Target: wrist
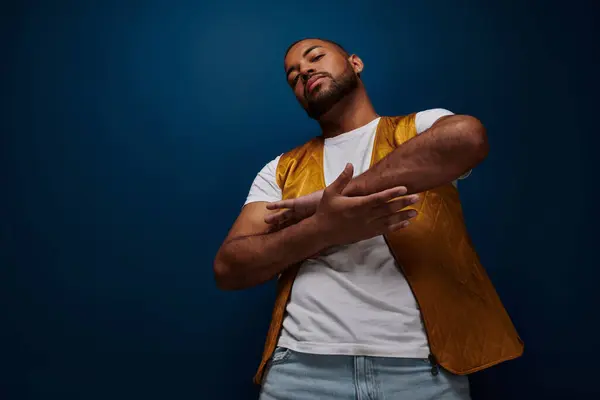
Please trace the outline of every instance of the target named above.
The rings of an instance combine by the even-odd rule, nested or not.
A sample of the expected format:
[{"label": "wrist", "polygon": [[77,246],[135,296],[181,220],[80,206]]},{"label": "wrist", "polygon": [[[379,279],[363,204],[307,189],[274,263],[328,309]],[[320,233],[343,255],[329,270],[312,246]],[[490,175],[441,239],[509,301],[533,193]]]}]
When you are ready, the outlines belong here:
[{"label": "wrist", "polygon": [[306,219],[311,224],[314,238],[315,242],[319,244],[319,251],[334,246],[335,244],[334,236],[331,224],[327,223],[328,222],[317,213],[316,213]]}]

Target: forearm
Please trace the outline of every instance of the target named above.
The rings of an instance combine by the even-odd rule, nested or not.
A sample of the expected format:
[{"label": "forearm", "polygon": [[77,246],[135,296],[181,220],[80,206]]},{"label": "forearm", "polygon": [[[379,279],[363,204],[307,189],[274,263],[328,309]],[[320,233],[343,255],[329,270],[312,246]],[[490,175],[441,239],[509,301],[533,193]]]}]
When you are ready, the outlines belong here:
[{"label": "forearm", "polygon": [[329,246],[314,217],[310,217],[284,229],[275,232],[231,238],[225,242],[217,254],[214,267],[218,286],[222,289],[233,290],[248,288],[268,281],[288,267],[305,259],[321,251]]},{"label": "forearm", "polygon": [[409,194],[422,192],[453,181],[477,165],[488,155],[488,144],[484,126],[476,119],[470,116],[456,115],[443,118],[438,121],[428,130],[404,143],[364,173],[353,179],[345,189],[344,194],[351,196],[367,195],[397,186],[406,186]]}]

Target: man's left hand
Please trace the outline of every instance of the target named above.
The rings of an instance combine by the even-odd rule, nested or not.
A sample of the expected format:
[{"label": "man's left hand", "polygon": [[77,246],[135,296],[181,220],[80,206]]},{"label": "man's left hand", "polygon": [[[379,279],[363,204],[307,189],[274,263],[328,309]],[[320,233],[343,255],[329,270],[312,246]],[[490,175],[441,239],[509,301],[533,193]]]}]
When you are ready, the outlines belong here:
[{"label": "man's left hand", "polygon": [[323,190],[321,190],[307,195],[292,199],[269,203],[266,206],[268,210],[282,210],[271,214],[270,214],[265,217],[265,222],[268,224],[282,227],[294,224],[314,214],[323,195]]}]

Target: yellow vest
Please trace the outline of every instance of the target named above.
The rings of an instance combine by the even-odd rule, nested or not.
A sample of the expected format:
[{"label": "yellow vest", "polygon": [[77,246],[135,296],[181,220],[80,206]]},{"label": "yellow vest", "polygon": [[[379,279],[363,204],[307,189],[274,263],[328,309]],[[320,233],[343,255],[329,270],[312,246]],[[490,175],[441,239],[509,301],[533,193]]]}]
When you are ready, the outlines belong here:
[{"label": "yellow vest", "polygon": [[[421,200],[412,207],[420,211],[409,227],[385,236],[386,242],[411,288],[420,308],[434,363],[453,373],[462,375],[475,372],[522,355],[524,346],[473,247],[465,226],[458,190],[450,183],[420,194]],[[276,177],[284,199],[296,198],[325,188],[323,168],[323,137],[318,137],[282,155],[277,168]],[[266,365],[276,347],[291,290],[300,264],[287,268],[278,280],[276,298],[262,359],[254,380],[257,385],[261,383]],[[403,143],[416,135],[415,114],[406,116],[381,118],[377,128],[371,162],[371,167]]]}]

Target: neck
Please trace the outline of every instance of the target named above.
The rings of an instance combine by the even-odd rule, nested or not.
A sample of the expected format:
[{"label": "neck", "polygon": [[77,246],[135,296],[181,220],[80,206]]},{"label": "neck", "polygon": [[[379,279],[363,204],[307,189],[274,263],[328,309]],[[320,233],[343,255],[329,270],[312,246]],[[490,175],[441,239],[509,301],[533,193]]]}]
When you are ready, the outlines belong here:
[{"label": "neck", "polygon": [[377,118],[378,116],[365,90],[359,89],[344,98],[318,120],[324,138],[330,138],[351,131],[367,124]]}]

